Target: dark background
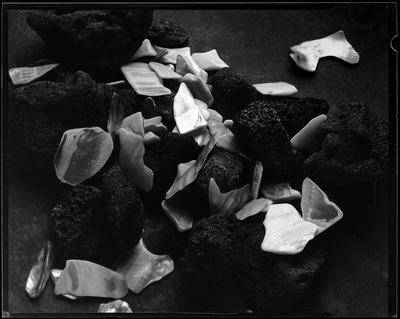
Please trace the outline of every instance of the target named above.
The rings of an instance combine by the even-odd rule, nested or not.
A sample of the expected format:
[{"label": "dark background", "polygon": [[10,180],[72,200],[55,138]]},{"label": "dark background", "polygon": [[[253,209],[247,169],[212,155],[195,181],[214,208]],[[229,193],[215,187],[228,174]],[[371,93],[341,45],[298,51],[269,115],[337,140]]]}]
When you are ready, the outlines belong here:
[{"label": "dark background", "polygon": [[[298,90],[297,96],[323,98],[334,108],[345,102],[365,101],[369,108],[390,121],[393,129],[396,113],[394,76],[397,70],[390,40],[395,36],[396,3],[354,3],[342,4],[332,4],[235,6],[231,5],[208,7],[155,7],[153,21],[162,18],[170,18],[182,25],[191,37],[189,45],[193,53],[216,49],[220,57],[250,83],[276,82],[283,81],[293,84]],[[386,317],[393,313],[393,290],[396,282],[393,276],[394,260],[395,219],[392,215],[394,206],[387,199],[388,186],[375,191],[375,218],[371,221],[368,216],[339,233],[333,254],[314,290],[299,311],[309,313],[328,313],[334,316]],[[47,222],[50,209],[55,205],[62,188],[59,183],[26,173],[26,169],[13,162],[7,163],[3,158],[5,165],[3,231],[3,310],[14,316],[49,313],[94,313],[105,300],[89,298],[73,301],[54,294],[54,285],[50,280],[41,296],[33,301],[24,291],[27,276],[48,234]],[[176,270],[161,281],[148,287],[138,296],[131,292],[125,297],[134,312],[243,312],[248,308],[233,290],[216,290],[205,296],[186,291],[180,276],[179,264],[175,260]],[[9,68],[24,66],[48,55],[41,39],[26,23],[27,10],[37,8],[36,6],[15,6],[3,8],[3,27],[4,51],[3,70],[6,77]],[[361,56],[358,65],[349,65],[336,58],[325,58],[320,60],[316,72],[309,74],[300,71],[288,55],[289,48],[304,41],[321,38],[343,29],[348,40]],[[145,238],[154,239],[157,235],[157,221],[145,220]],[[344,211],[345,218],[355,212]]]}]

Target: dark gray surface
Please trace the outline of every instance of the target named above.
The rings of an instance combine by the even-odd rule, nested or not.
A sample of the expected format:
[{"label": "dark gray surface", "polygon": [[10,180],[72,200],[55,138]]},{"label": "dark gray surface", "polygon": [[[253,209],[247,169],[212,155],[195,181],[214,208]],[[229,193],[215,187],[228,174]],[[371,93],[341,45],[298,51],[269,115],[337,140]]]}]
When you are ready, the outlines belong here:
[{"label": "dark gray surface", "polygon": [[[189,32],[192,52],[204,52],[215,48],[223,60],[251,83],[286,81],[297,87],[299,97],[311,96],[326,99],[332,108],[346,102],[364,100],[371,110],[389,118],[389,53],[390,43],[388,15],[394,18],[393,5],[377,4],[337,4],[328,9],[284,9],[232,10],[228,7],[223,10],[156,10],[153,18],[173,18]],[[384,188],[365,196],[376,196],[377,200],[374,209],[377,218],[372,222],[364,220],[348,225],[338,232],[337,243],[327,266],[310,297],[299,311],[308,312],[326,312],[336,316],[388,316],[388,286],[390,261],[388,235],[390,225],[387,221],[388,205],[382,197],[388,189]],[[8,269],[4,275],[8,282],[3,310],[15,315],[31,313],[97,313],[98,305],[109,300],[90,298],[74,301],[54,295],[54,286],[50,281],[41,296],[36,300],[30,299],[23,289],[30,269],[47,237],[47,222],[49,210],[53,207],[62,188],[58,181],[42,179],[34,174],[28,175],[23,167],[10,163],[8,174],[8,230],[5,253],[8,258]],[[208,312],[213,311],[242,312],[248,308],[233,289],[216,289],[206,295],[198,295],[192,291],[188,291],[180,276],[179,263],[175,271],[161,281],[148,287],[138,296],[131,292],[123,299],[128,301],[133,311],[142,312]],[[326,58],[320,61],[315,74],[301,73],[288,56],[289,47],[304,41],[321,38],[342,29],[348,40],[360,55],[360,62],[354,67],[333,58]],[[46,56],[44,44],[34,31],[30,29],[25,20],[27,11],[23,10],[8,11],[8,68],[22,66]],[[164,223],[168,222],[163,215],[145,219],[145,237],[149,242],[149,247],[156,249],[157,237]],[[351,215],[353,211],[344,211],[344,216]]]}]

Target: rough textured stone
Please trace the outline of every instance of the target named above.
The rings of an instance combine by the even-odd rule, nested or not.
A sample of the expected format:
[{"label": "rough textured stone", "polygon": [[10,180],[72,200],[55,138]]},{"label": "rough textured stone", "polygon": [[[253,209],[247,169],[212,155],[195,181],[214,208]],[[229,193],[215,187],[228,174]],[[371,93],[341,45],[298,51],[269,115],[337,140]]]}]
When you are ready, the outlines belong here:
[{"label": "rough textured stone", "polygon": [[317,135],[320,150],[307,159],[304,164],[305,171],[312,180],[318,184],[325,185],[332,188],[364,184],[372,184],[378,181],[385,180],[388,176],[388,145],[389,147],[388,123],[384,119],[370,111],[366,104],[362,102],[356,103],[345,103],[328,113],[328,119],[319,128]]},{"label": "rough textured stone", "polygon": [[213,86],[212,94],[214,98],[214,102],[212,107],[222,115],[224,119],[233,119],[236,113],[247,106],[251,102],[257,99],[258,93],[256,89],[243,78],[234,70],[226,67],[219,70],[208,80],[208,84]]},{"label": "rough textured stone", "polygon": [[118,79],[120,75],[120,66],[130,58],[142,44],[152,23],[153,15],[153,10],[86,10],[82,11],[60,10],[31,10],[27,17],[27,23],[44,40],[47,49],[52,58],[65,65],[72,71],[82,70],[88,73],[98,82],[107,82]]},{"label": "rough textured stone", "polygon": [[177,48],[186,46],[189,40],[189,36],[183,27],[172,20],[168,19],[160,19],[155,21],[150,29],[147,34],[148,38],[151,43],[162,47],[171,48]]},{"label": "rough textured stone", "polygon": [[140,197],[135,188],[124,176],[118,165],[115,165],[103,175],[102,182],[102,191],[104,195],[104,206],[105,212],[115,245],[119,250],[124,251],[131,249],[137,244],[142,237],[143,231],[141,221],[143,210],[143,205]]},{"label": "rough textured stone", "polygon": [[296,134],[311,120],[321,114],[327,114],[329,110],[329,105],[327,101],[323,99],[319,99],[311,97],[304,98],[294,97],[277,97],[266,96],[263,99],[268,107],[273,108],[277,113],[290,138]]},{"label": "rough textured stone", "polygon": [[267,177],[279,180],[286,181],[298,172],[301,168],[303,158],[301,154],[293,149],[290,142],[289,137],[276,111],[266,105],[265,101],[257,101],[251,103],[235,116],[233,125],[231,130],[238,140],[243,146],[245,155],[246,154],[255,160],[259,160],[263,163],[264,178]]},{"label": "rough textured stone", "polygon": [[65,259],[77,259],[94,260],[100,248],[101,233],[100,228],[105,218],[101,213],[102,193],[97,187],[78,185],[62,194],[55,206],[51,211],[50,225],[55,237],[55,242],[59,249],[58,250]]},{"label": "rough textured stone", "polygon": [[263,252],[260,247],[264,233],[262,222],[265,214],[259,214],[241,222],[233,215],[217,214],[196,223],[190,234],[187,248],[182,259],[183,272],[187,280],[201,286],[218,283],[222,284],[226,282],[232,283],[239,288],[251,309],[276,314],[289,311],[295,307],[309,291],[326,261],[326,251],[314,243],[309,245],[301,254],[290,256],[279,255]]}]

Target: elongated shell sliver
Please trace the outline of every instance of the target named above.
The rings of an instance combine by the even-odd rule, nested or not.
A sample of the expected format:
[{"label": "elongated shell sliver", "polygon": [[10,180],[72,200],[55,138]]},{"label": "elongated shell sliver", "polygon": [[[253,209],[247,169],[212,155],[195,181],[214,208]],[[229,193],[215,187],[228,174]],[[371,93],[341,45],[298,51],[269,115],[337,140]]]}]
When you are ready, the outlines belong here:
[{"label": "elongated shell sliver", "polygon": [[113,149],[113,141],[111,135],[103,130],[99,127],[94,127],[90,128],[82,128],[67,130],[63,135],[60,143],[55,155],[53,162],[56,174],[60,181],[74,186],[93,176],[102,168],[109,158]]},{"label": "elongated shell sliver", "polygon": [[262,250],[268,252],[278,254],[291,255],[299,253],[303,250],[307,243],[315,237],[318,227],[313,223],[303,220],[297,210],[290,204],[282,203],[284,204],[274,204],[270,206],[263,222],[265,229],[265,235],[261,245]]},{"label": "elongated shell sliver", "polygon": [[13,68],[9,70],[9,74],[13,84],[16,86],[28,84],[38,79],[44,75],[51,70],[59,66],[59,63],[55,63],[53,64],[49,64],[33,67],[23,67]]},{"label": "elongated shell sliver", "polygon": [[274,82],[272,83],[267,83],[253,84],[253,85],[259,93],[264,94],[262,95],[281,96],[290,96],[295,94],[299,91],[297,91],[296,87],[291,84],[284,82]]},{"label": "elongated shell sliver", "polygon": [[337,222],[343,217],[343,213],[337,205],[329,200],[328,196],[309,178],[305,178],[303,182],[302,189],[302,194],[301,207],[303,215],[303,219],[307,221],[311,222],[318,226],[317,234],[319,234]]},{"label": "elongated shell sliver", "polygon": [[125,253],[120,256],[116,263],[116,271],[126,277],[129,289],[135,293],[140,293],[144,288],[153,283],[160,280],[174,270],[174,263],[171,257],[167,255],[156,255],[150,252],[146,247],[142,238],[136,246],[132,250]]}]

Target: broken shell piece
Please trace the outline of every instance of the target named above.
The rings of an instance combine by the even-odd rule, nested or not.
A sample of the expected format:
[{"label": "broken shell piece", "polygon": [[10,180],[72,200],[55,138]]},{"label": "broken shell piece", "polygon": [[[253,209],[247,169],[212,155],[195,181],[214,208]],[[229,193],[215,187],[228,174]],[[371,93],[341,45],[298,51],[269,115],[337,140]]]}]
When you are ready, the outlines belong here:
[{"label": "broken shell piece", "polygon": [[236,189],[226,193],[221,193],[219,188],[217,184],[213,178],[210,178],[209,187],[209,198],[210,208],[211,214],[218,214],[223,213],[230,214],[235,212],[242,208],[246,204],[249,199],[250,191],[250,185],[248,184],[239,189]]},{"label": "broken shell piece", "polygon": [[195,61],[201,69],[208,72],[209,71],[215,71],[228,66],[219,56],[216,50],[214,49],[212,50],[207,52],[199,53],[193,53],[192,56]]},{"label": "broken shell piece", "polygon": [[119,299],[125,296],[128,292],[128,288],[126,278],[121,274],[110,269],[89,261],[83,260],[77,260],[71,259],[66,261],[66,265],[65,268],[56,282],[55,291],[55,295],[66,294],[71,294],[78,297],[99,297]]},{"label": "broken shell piece", "polygon": [[263,174],[263,165],[261,161],[256,161],[253,167],[253,169],[251,177],[251,181],[252,185],[251,190],[251,198],[253,199],[257,199],[258,197],[260,187]]},{"label": "broken shell piece", "polygon": [[300,151],[304,151],[315,152],[317,147],[317,141],[316,137],[317,131],[320,125],[327,120],[327,116],[325,114],[321,114],[308,122],[307,125],[302,128],[296,135],[292,137],[290,141],[293,148]]},{"label": "broken shell piece", "polygon": [[323,38],[311,41],[307,41],[295,46],[293,46],[289,49],[292,51],[289,55],[295,62],[297,66],[307,71],[311,72],[315,71],[320,58],[330,56],[334,56],[352,64],[358,63],[360,57],[351,44],[347,40],[343,31],[342,30]]},{"label": "broken shell piece", "polygon": [[223,116],[214,109],[210,108],[209,109],[209,110],[211,117],[212,118],[217,121],[221,122],[222,124],[223,120]]},{"label": "broken shell piece", "polygon": [[265,228],[265,235],[261,245],[263,251],[279,254],[291,255],[299,253],[303,250],[307,243],[315,237],[318,227],[313,223],[303,220],[297,210],[290,204],[282,203],[284,204],[274,204],[270,206],[264,220],[263,224]]},{"label": "broken shell piece", "polygon": [[12,81],[13,85],[17,86],[22,85],[28,84],[38,79],[44,75],[51,70],[59,66],[59,63],[55,63],[53,64],[49,64],[33,67],[23,67],[13,68],[9,70],[9,75]]},{"label": "broken shell piece", "polygon": [[25,290],[31,298],[37,298],[42,292],[49,278],[51,270],[53,266],[55,258],[55,251],[54,246],[51,241],[46,241],[39,253],[39,254],[33,266],[30,271],[25,287]]},{"label": "broken shell piece", "polygon": [[188,88],[185,83],[181,83],[178,91],[174,98],[173,106],[174,118],[180,134],[185,134],[193,132],[197,130],[201,130],[208,125],[201,113],[195,102],[192,94]]},{"label": "broken shell piece", "polygon": [[93,127],[89,128],[82,128],[67,130],[63,135],[55,155],[53,162],[56,174],[60,181],[75,186],[80,183],[91,177],[95,174],[102,168],[109,158],[114,147],[111,135],[103,130],[99,127]]},{"label": "broken shell piece", "polygon": [[218,147],[227,151],[234,153],[238,153],[242,152],[242,147],[238,142],[234,134],[221,122],[212,117],[208,120],[208,124],[211,134],[214,135],[218,134],[219,138],[217,144]]},{"label": "broken shell piece", "polygon": [[192,136],[198,144],[200,146],[206,146],[209,141],[212,135],[208,129],[209,128],[205,128],[201,131],[194,132],[196,133],[194,134],[190,134],[190,136]]},{"label": "broken shell piece", "polygon": [[[190,55],[191,53],[190,47],[174,48],[167,48],[161,47],[154,45],[154,48],[160,50],[166,50],[167,52],[168,53],[156,60],[156,62],[158,62],[166,64],[176,64],[178,55],[182,57],[184,57]],[[179,73],[176,71],[175,71],[175,72]]]},{"label": "broken shell piece", "polygon": [[123,121],[125,117],[125,113],[123,108],[120,102],[120,98],[118,94],[114,92],[112,98],[107,127],[107,131],[112,135],[110,136],[114,136],[119,133],[119,130],[122,125]]},{"label": "broken shell piece", "polygon": [[257,199],[253,199],[251,200],[243,206],[240,210],[236,212],[236,216],[239,220],[243,220],[251,216],[253,216],[261,212],[268,212],[269,207],[272,203],[273,202],[269,200],[264,198],[261,198]]},{"label": "broken shell piece", "polygon": [[145,152],[145,149],[143,143],[143,139],[140,135],[122,128],[121,127],[119,135],[120,145],[121,145],[119,155],[119,165],[126,178],[134,185],[145,191],[151,191],[153,184],[153,171],[144,164],[143,156]]},{"label": "broken shell piece", "polygon": [[105,83],[108,85],[116,88],[120,88],[125,86],[126,82],[124,80],[120,80],[118,81],[111,82]]},{"label": "broken shell piece", "polygon": [[183,76],[183,81],[188,87],[194,97],[204,102],[209,106],[207,107],[211,107],[214,101],[214,99],[211,93],[203,80],[199,79],[201,78],[191,73],[188,73]]},{"label": "broken shell piece", "polygon": [[144,288],[153,283],[160,280],[174,270],[174,263],[170,256],[166,255],[156,255],[150,252],[146,247],[142,238],[136,246],[131,250],[121,255],[116,262],[116,271],[126,277],[129,289],[135,293],[140,293]]},{"label": "broken shell piece", "polygon": [[183,232],[189,230],[193,227],[194,213],[192,209],[188,209],[186,205],[182,205],[182,201],[175,201],[175,196],[174,198],[168,199],[162,201],[161,205],[165,213],[169,218],[179,232]]},{"label": "broken shell piece", "polygon": [[289,96],[293,95],[297,93],[297,91],[296,87],[288,83],[284,82],[275,82],[273,83],[269,83],[253,84],[253,85],[259,93],[264,94],[262,95],[283,96]]},{"label": "broken shell piece", "polygon": [[271,200],[275,203],[277,203],[285,201],[289,201],[302,198],[301,197],[301,193],[296,190],[292,189],[289,183],[277,183],[273,184],[263,183],[260,187],[261,192],[264,197]]},{"label": "broken shell piece", "polygon": [[143,124],[144,132],[146,133],[151,131],[152,132],[158,135],[161,135],[166,133],[167,131],[167,127],[162,124],[162,117],[160,116],[156,116],[148,119],[143,119]]},{"label": "broken shell piece", "polygon": [[[54,284],[55,286],[63,270],[59,269],[52,269],[50,275],[52,280]],[[79,297],[69,294],[63,294],[63,296],[72,300],[75,300],[79,298]]]},{"label": "broken shell piece", "polygon": [[143,138],[143,143],[145,147],[151,145],[158,143],[160,141],[160,137],[152,132],[150,131],[148,132],[146,132],[144,137]]},{"label": "broken shell piece", "polygon": [[199,67],[192,57],[191,55],[187,55],[183,57],[187,63],[189,67],[193,70],[195,75],[196,75],[205,83],[207,83],[208,77],[208,73]]},{"label": "broken shell piece", "polygon": [[197,107],[198,107],[204,118],[207,122],[210,119],[211,115],[209,111],[208,112],[208,107],[206,103],[198,99],[194,98],[195,103]]},{"label": "broken shell piece", "polygon": [[134,63],[127,64],[121,67],[122,72],[129,84],[130,84],[137,94],[141,95],[150,96],[159,96],[172,94],[170,90],[163,85],[162,79],[157,76],[157,75],[150,67],[147,63],[139,62],[132,62]]},{"label": "broken shell piece", "polygon": [[168,49],[154,45],[152,45],[153,49],[155,50],[156,54],[155,56],[145,56],[136,60],[139,62],[145,62],[147,63],[153,61],[160,61],[160,59],[164,56],[168,54]]},{"label": "broken shell piece", "polygon": [[153,61],[149,63],[150,68],[161,78],[164,79],[182,79],[182,76],[179,74],[175,72],[168,67],[163,64],[156,62]]},{"label": "broken shell piece", "polygon": [[134,61],[142,57],[155,57],[157,54],[155,50],[148,39],[144,39],[141,46],[139,48],[135,53],[130,59],[130,61]]},{"label": "broken shell piece", "polygon": [[142,137],[144,137],[145,132],[144,127],[144,120],[142,116],[141,112],[137,112],[130,115],[123,120],[121,127],[128,131],[135,133],[141,136]]},{"label": "broken shell piece", "polygon": [[176,59],[176,70],[175,68],[176,73],[177,73],[183,77],[187,74],[191,74],[195,75],[195,71],[190,67],[184,57],[180,55],[178,55]]},{"label": "broken shell piece", "polygon": [[302,189],[302,194],[301,207],[304,220],[311,222],[318,226],[317,235],[324,231],[337,222],[343,217],[343,213],[337,205],[329,200],[328,196],[309,178],[305,178],[303,182]]},{"label": "broken shell piece", "polygon": [[108,303],[104,303],[100,304],[100,305],[97,312],[100,313],[132,313],[132,311],[128,303],[124,301],[120,300],[115,300],[113,301]]},{"label": "broken shell piece", "polygon": [[233,120],[228,119],[224,121],[223,124],[229,129],[231,129],[233,125]]}]

